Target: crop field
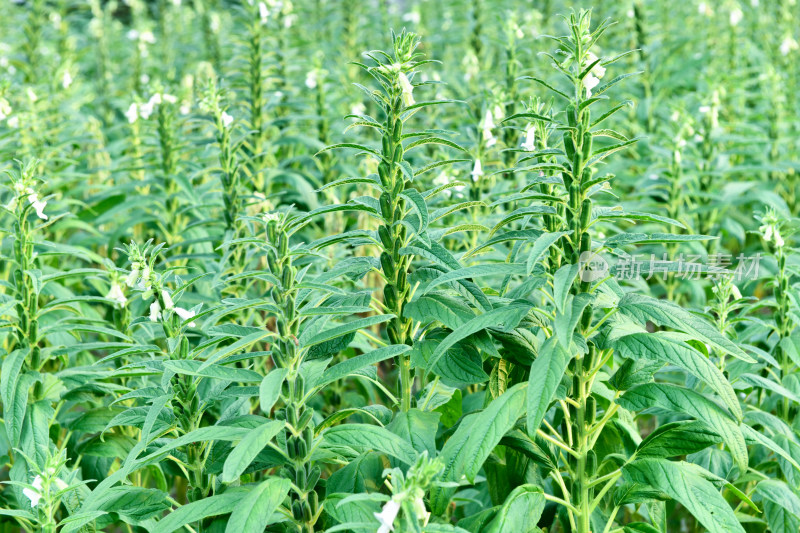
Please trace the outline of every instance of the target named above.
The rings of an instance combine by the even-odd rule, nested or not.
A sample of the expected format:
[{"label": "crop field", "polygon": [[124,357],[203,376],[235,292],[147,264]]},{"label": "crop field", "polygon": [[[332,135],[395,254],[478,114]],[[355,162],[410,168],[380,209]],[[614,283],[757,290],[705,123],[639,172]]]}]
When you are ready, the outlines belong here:
[{"label": "crop field", "polygon": [[800,533],[800,161],[800,4],[795,0],[617,0],[12,0],[0,4],[0,533]]}]

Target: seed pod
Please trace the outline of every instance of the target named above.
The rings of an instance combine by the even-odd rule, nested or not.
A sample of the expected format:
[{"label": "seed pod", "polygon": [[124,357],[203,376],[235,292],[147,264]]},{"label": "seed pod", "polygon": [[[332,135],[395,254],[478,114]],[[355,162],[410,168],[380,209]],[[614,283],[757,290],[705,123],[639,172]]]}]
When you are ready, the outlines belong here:
[{"label": "seed pod", "polygon": [[278,275],[280,271],[278,266],[277,259],[275,256],[275,250],[269,249],[266,255],[267,259],[267,263],[270,271],[273,275]]},{"label": "seed pod", "polygon": [[[312,425],[307,425],[303,430],[303,439],[305,440],[307,448],[309,450],[313,449],[314,439],[314,431]],[[309,410],[313,414],[313,410]]]},{"label": "seed pod", "polygon": [[581,123],[583,127],[584,130],[588,130],[590,125],[590,111],[588,107],[588,106],[582,110],[581,115]]},{"label": "seed pod", "polygon": [[[298,374],[295,378],[295,399],[299,402],[303,398],[305,391],[305,381],[303,375],[298,373]],[[297,427],[302,427],[302,423],[301,425]],[[310,412],[310,410],[309,410],[305,412]]]},{"label": "seed pod", "polygon": [[571,133],[567,130],[563,135],[563,142],[565,150],[567,157],[570,162],[574,157],[575,153],[575,149],[573,139]]},{"label": "seed pod", "polygon": [[272,220],[267,223],[267,236],[269,241],[274,243],[277,238],[277,221]]},{"label": "seed pod", "polygon": [[308,449],[304,440],[300,439],[295,439],[296,452],[297,450],[296,458],[302,459],[306,457]]},{"label": "seed pod", "polygon": [[403,124],[402,120],[399,118],[397,118],[394,123],[393,133],[393,137],[395,140],[399,140],[402,136]]},{"label": "seed pod", "polygon": [[593,316],[593,309],[590,303],[584,310],[581,319],[581,325],[584,330],[588,329],[591,325],[591,323]]},{"label": "seed pod", "polygon": [[391,236],[389,228],[385,226],[380,226],[378,229],[378,235],[381,242],[384,248],[385,249],[390,251],[393,250],[394,245],[394,241]]},{"label": "seed pod", "polygon": [[587,131],[583,136],[582,153],[582,157],[584,161],[588,161],[590,159],[592,152],[592,144],[593,138],[591,133]]},{"label": "seed pod", "polygon": [[392,213],[391,202],[391,198],[387,192],[383,192],[379,198],[379,202],[381,213],[382,218],[387,221],[391,220]]},{"label": "seed pod", "polygon": [[297,486],[301,489],[305,489],[307,481],[307,474],[304,467],[300,466],[297,470],[295,474],[295,481]]},{"label": "seed pod", "polygon": [[288,252],[288,238],[287,233],[283,232],[279,234],[278,242],[279,246],[279,251],[280,255],[285,257]]},{"label": "seed pod", "polygon": [[179,353],[179,359],[184,360],[188,359],[189,347],[188,339],[185,335],[181,337],[180,342],[178,353]]},{"label": "seed pod", "polygon": [[591,237],[588,232],[587,233],[583,233],[581,237],[580,249],[581,253],[589,251],[591,248]]},{"label": "seed pod", "polygon": [[277,324],[277,328],[280,336],[284,338],[288,336],[288,329],[286,323],[283,318],[278,318],[276,322]]},{"label": "seed pod", "polygon": [[292,511],[293,517],[296,522],[300,522],[303,521],[303,506],[299,500],[294,500],[292,504]]},{"label": "seed pod", "polygon": [[587,228],[591,222],[592,210],[592,202],[590,198],[585,198],[582,203],[581,207],[581,211],[580,224],[582,229]]},{"label": "seed pod", "polygon": [[390,309],[394,309],[397,307],[398,297],[397,291],[395,287],[390,284],[385,285],[383,290],[384,296],[384,301],[386,305]]},{"label": "seed pod", "polygon": [[568,121],[569,126],[573,127],[577,127],[578,121],[577,109],[574,104],[570,103],[566,109],[566,114]]},{"label": "seed pod", "polygon": [[392,145],[391,140],[387,134],[382,135],[382,152],[387,159],[392,160]]},{"label": "seed pod", "polygon": [[586,408],[586,412],[587,410],[589,424],[594,424],[596,420],[596,401],[593,395],[587,398]]},{"label": "seed pod", "polygon": [[403,147],[401,143],[397,143],[396,145],[395,143],[394,150],[392,156],[392,161],[395,163],[399,163],[401,160],[403,156]]},{"label": "seed pod", "polygon": [[284,289],[288,289],[292,287],[294,280],[294,274],[295,274],[293,266],[288,266],[283,269],[282,276],[282,284]]},{"label": "seed pod", "polygon": [[580,188],[577,183],[573,183],[569,189],[569,206],[573,213],[577,214],[579,206],[580,198]]},{"label": "seed pod", "polygon": [[[287,408],[287,421],[293,428],[297,428],[298,419],[296,409],[292,408]],[[287,394],[287,397],[291,397],[291,394]],[[291,391],[291,386],[290,389]]]},{"label": "seed pod", "polygon": [[393,261],[388,253],[384,251],[380,256],[380,260],[382,269],[387,278],[392,279],[395,277],[395,266]]},{"label": "seed pod", "polygon": [[307,488],[312,489],[316,486],[321,476],[321,469],[318,465],[314,465],[311,469],[308,476],[307,483]]},{"label": "seed pod", "polygon": [[382,161],[378,166],[378,172],[381,183],[385,189],[389,189],[391,187],[390,174],[390,169],[387,163]]},{"label": "seed pod", "polygon": [[590,478],[591,477],[594,476],[597,468],[597,458],[596,453],[592,450],[587,451],[586,464],[586,472]]}]

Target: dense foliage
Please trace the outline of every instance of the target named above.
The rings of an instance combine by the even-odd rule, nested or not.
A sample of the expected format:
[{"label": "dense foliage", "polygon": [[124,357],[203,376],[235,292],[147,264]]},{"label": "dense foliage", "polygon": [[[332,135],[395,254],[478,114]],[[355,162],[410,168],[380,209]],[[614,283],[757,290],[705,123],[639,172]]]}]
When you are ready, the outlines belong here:
[{"label": "dense foliage", "polygon": [[800,301],[794,232],[800,186],[800,8],[795,0],[727,0],[718,2],[630,0],[572,7],[557,1],[487,0],[249,0],[28,0],[0,3],[0,283],[0,532],[353,532],[798,533],[800,526]]}]

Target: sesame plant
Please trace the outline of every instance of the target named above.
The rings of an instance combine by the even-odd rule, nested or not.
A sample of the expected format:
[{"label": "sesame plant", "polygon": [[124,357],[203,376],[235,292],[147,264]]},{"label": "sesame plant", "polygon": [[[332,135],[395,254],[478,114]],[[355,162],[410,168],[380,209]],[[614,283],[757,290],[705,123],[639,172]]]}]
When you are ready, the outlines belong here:
[{"label": "sesame plant", "polygon": [[0,3],[0,532],[93,533],[336,533],[797,533],[800,528],[800,304],[797,249],[800,16],[795,0],[565,2],[385,0],[18,0]]}]

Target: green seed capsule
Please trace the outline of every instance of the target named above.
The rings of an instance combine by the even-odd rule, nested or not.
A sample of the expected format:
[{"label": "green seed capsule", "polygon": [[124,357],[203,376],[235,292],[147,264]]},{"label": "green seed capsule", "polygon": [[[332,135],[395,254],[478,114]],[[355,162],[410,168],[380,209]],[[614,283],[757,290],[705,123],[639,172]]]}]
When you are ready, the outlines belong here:
[{"label": "green seed capsule", "polygon": [[401,138],[403,129],[403,123],[401,119],[397,118],[395,121],[393,131],[393,137],[395,140],[399,140]]},{"label": "green seed capsule", "polygon": [[391,199],[388,193],[385,192],[380,195],[379,199],[379,203],[381,211],[381,214],[384,220],[391,220],[392,212],[391,203]]},{"label": "green seed capsule", "polygon": [[390,174],[390,168],[386,162],[381,162],[378,166],[378,172],[381,183],[385,189],[389,189],[391,187]]},{"label": "green seed capsule", "polygon": [[314,465],[311,469],[308,476],[307,483],[307,488],[313,489],[318,482],[321,476],[321,470],[318,465]]},{"label": "green seed capsule", "polygon": [[394,163],[398,163],[402,160],[403,156],[403,149],[402,144],[398,143],[394,146],[393,156],[392,154],[392,160]]},{"label": "green seed capsule", "polygon": [[307,478],[307,474],[304,467],[300,466],[302,467],[298,468],[295,474],[295,481],[297,486],[302,489],[306,489]]},{"label": "green seed capsule", "polygon": [[589,477],[594,476],[597,466],[597,458],[596,454],[593,450],[589,450],[587,454],[586,461],[586,471]]},{"label": "green seed capsule", "polygon": [[566,109],[566,115],[568,120],[569,126],[573,127],[577,127],[578,121],[577,110],[574,104],[570,103]]},{"label": "green seed capsule", "polygon": [[179,353],[179,359],[184,360],[188,359],[189,347],[188,339],[185,335],[180,338]]},{"label": "green seed capsule", "polygon": [[592,151],[592,144],[593,138],[591,132],[586,132],[583,136],[582,154],[583,160],[587,161],[590,159]]},{"label": "green seed capsule", "polygon": [[398,301],[398,296],[396,288],[392,285],[388,284],[385,285],[383,290],[384,296],[384,301],[386,305],[389,309],[396,309]]},{"label": "green seed capsule", "polygon": [[392,150],[391,146],[392,146],[391,140],[387,134],[382,135],[382,152],[387,159],[392,159]]},{"label": "green seed capsule", "polygon": [[293,517],[295,521],[299,522],[303,521],[303,506],[299,500],[295,500],[292,505],[292,511]]},{"label": "green seed capsule", "polygon": [[389,228],[385,226],[380,226],[378,229],[378,233],[379,239],[383,245],[384,249],[389,251],[393,250],[394,245],[394,241],[391,236]]},{"label": "green seed capsule", "polygon": [[386,251],[381,253],[380,260],[382,269],[387,278],[392,279],[395,277],[395,265],[391,257]]},{"label": "green seed capsule", "polygon": [[587,400],[586,409],[588,417],[589,424],[594,424],[596,420],[596,401],[594,397],[590,396]]},{"label": "green seed capsule", "polygon": [[277,276],[280,272],[274,250],[268,250],[266,255],[267,257],[267,263],[271,273]]},{"label": "green seed capsule", "polygon": [[592,202],[590,198],[585,198],[581,205],[581,213],[580,224],[583,229],[587,228],[591,222],[592,212]]}]

